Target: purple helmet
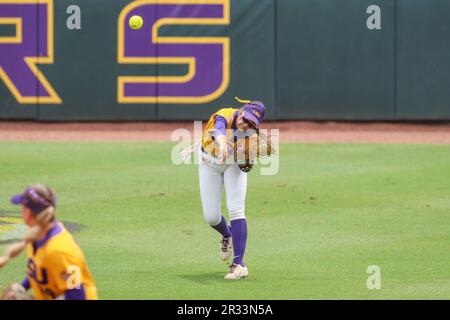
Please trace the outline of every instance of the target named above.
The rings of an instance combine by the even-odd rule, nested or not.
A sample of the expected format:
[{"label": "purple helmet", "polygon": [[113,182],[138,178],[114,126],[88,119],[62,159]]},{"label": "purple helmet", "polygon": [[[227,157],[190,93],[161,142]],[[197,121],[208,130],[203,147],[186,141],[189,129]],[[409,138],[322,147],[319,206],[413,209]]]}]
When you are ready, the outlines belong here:
[{"label": "purple helmet", "polygon": [[265,107],[263,103],[259,101],[253,101],[246,104],[241,108],[244,112],[244,118],[250,121],[256,125],[257,126],[259,126],[261,122],[262,122],[265,115]]},{"label": "purple helmet", "polygon": [[[35,185],[37,186],[28,187],[23,193],[16,195],[11,198],[11,203],[15,205],[21,204],[28,208],[30,208],[33,213],[38,214],[43,211],[47,208],[51,206],[56,207],[56,197],[54,193],[51,189],[41,185]],[[38,189],[46,188],[50,196],[50,200],[40,194]]]}]

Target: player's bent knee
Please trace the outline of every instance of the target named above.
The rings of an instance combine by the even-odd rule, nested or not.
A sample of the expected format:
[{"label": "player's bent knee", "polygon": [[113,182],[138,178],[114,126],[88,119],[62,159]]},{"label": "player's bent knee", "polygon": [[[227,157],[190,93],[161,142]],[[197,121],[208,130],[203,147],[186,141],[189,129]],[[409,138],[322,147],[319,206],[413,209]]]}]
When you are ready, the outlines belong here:
[{"label": "player's bent knee", "polygon": [[205,218],[205,222],[211,226],[217,226],[221,221],[221,215],[217,216],[209,216],[205,215],[204,218]]}]

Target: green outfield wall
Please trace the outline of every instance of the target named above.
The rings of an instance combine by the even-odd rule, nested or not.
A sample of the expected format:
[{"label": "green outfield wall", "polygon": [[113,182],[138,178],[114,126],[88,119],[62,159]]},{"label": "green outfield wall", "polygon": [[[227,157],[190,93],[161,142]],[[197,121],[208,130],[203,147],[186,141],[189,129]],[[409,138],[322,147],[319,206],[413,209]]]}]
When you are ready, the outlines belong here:
[{"label": "green outfield wall", "polygon": [[[31,119],[43,121],[99,121],[182,120],[205,119],[220,106],[239,106],[234,97],[263,100],[267,107],[267,119],[276,120],[301,119],[319,120],[450,120],[450,0],[155,0],[40,0],[0,1],[0,119]],[[140,30],[132,30],[128,25],[128,18],[139,14],[145,22]]]}]

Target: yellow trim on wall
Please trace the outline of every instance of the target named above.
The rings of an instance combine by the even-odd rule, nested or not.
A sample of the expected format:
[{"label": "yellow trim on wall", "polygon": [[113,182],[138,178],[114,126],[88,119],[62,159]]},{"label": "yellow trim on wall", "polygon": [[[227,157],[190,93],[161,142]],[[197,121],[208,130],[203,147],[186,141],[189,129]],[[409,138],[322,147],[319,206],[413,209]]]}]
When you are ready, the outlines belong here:
[{"label": "yellow trim on wall", "polygon": [[[39,69],[37,64],[52,64],[54,61],[54,13],[53,0],[0,0],[0,4],[47,4],[47,56],[35,57],[25,57],[24,61],[39,81],[49,94],[49,97],[27,96],[26,97],[21,95],[17,88],[0,65],[0,77],[13,95],[20,104],[61,104],[62,101],[58,94]],[[21,38],[23,32],[21,28],[20,30]],[[20,18],[12,18],[15,19],[22,19]]]},{"label": "yellow trim on wall", "polygon": [[[188,64],[188,74],[181,76],[118,76],[118,103],[156,103],[195,104],[206,103],[214,100],[221,96],[228,88],[230,77],[230,41],[229,37],[159,37],[158,32],[161,27],[168,25],[226,25],[230,23],[230,5],[229,0],[137,0],[126,6],[119,15],[118,24],[118,64]],[[126,16],[133,10],[145,4],[223,4],[224,8],[224,14],[222,18],[163,18],[158,20],[152,27],[151,39],[152,43],[188,44],[192,43],[199,44],[221,44],[223,49],[223,76],[221,84],[214,92],[205,96],[195,97],[175,97],[167,96],[145,97],[128,97],[124,96],[124,87],[126,83],[187,83],[195,77],[196,71],[196,62],[194,57],[124,57],[124,29]]]}]

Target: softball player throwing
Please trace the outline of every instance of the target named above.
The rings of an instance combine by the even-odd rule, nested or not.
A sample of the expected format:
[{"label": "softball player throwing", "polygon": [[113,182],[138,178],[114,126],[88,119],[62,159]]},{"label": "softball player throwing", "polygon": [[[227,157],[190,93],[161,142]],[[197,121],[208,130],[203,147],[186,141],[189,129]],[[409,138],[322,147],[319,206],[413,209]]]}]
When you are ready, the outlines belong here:
[{"label": "softball player throwing", "polygon": [[[22,193],[12,197],[11,202],[16,205],[21,205],[24,221],[30,228],[22,241],[10,247],[5,257],[0,257],[0,267],[4,266],[13,258],[17,256],[26,248],[28,253],[27,276],[21,284],[13,284],[4,293],[4,299],[18,299],[18,296],[26,297],[26,291],[31,288],[34,294],[34,299],[43,300],[63,299],[68,300],[97,300],[97,290],[93,279],[87,265],[82,251],[70,233],[65,229],[64,225],[56,220],[55,216],[56,196],[50,188],[40,184],[28,188]],[[73,283],[70,279],[75,275]]]},{"label": "softball player throwing", "polygon": [[[247,240],[247,224],[245,212],[245,199],[246,195],[248,166],[240,165],[231,158],[232,152],[236,145],[238,138],[247,132],[255,133],[264,118],[265,108],[262,102],[256,101],[247,101],[237,100],[246,104],[241,109],[227,108],[220,109],[212,115],[206,125],[201,143],[199,162],[199,182],[204,218],[209,225],[222,235],[220,243],[220,253],[222,260],[227,261],[231,256],[232,248],[234,252],[234,257],[228,273],[224,279],[240,279],[249,276],[248,269],[244,262],[244,256]],[[227,207],[230,221],[229,226],[226,219],[221,212],[221,203],[222,191],[225,186]]]}]

